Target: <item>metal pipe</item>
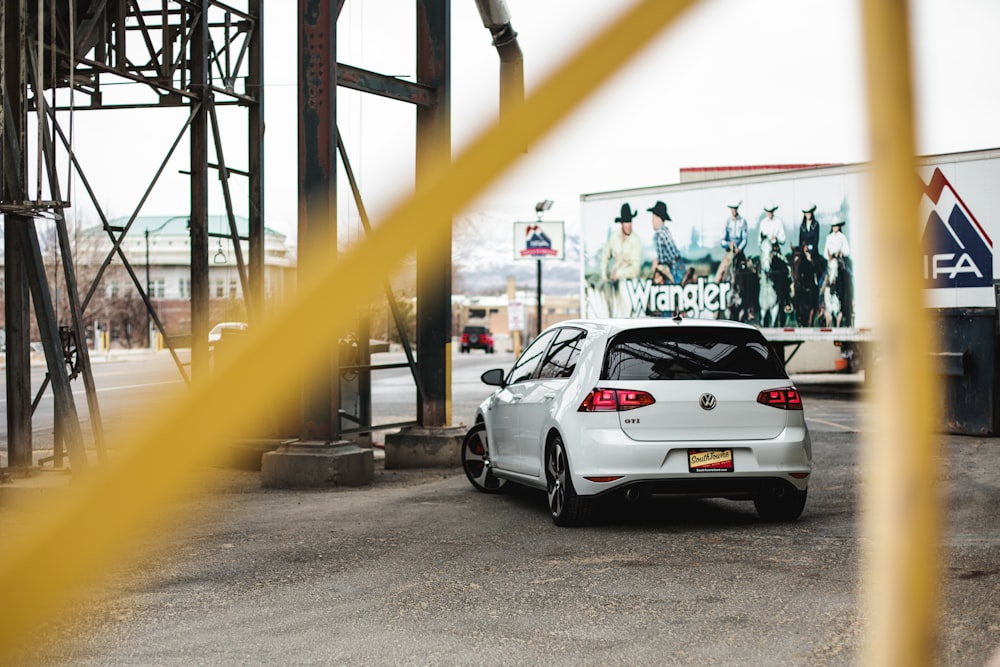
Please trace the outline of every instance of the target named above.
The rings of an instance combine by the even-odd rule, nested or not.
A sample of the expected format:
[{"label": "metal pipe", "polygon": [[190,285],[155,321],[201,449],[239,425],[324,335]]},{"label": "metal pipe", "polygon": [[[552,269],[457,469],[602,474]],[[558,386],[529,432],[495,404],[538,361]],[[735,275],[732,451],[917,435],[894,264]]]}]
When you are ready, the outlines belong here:
[{"label": "metal pipe", "polygon": [[490,32],[493,39],[493,44],[497,49],[500,59],[500,117],[505,117],[508,112],[524,102],[524,80],[523,55],[517,40],[517,34],[512,27],[510,14],[503,0],[475,0],[484,25]]}]

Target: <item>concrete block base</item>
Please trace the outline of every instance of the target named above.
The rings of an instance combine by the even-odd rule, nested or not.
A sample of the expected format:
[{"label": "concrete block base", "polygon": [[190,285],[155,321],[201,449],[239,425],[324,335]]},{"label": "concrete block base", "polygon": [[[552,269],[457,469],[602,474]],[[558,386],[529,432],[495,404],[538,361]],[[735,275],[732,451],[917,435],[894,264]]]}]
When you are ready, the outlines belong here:
[{"label": "concrete block base", "polygon": [[342,486],[363,486],[371,483],[374,478],[374,452],[345,441],[332,443],[293,441],[261,456],[261,477],[263,486],[272,488]]},{"label": "concrete block base", "polygon": [[466,427],[439,427],[435,428],[405,427],[397,433],[385,435],[385,469],[433,467],[449,467],[461,465],[461,445],[467,431]]}]

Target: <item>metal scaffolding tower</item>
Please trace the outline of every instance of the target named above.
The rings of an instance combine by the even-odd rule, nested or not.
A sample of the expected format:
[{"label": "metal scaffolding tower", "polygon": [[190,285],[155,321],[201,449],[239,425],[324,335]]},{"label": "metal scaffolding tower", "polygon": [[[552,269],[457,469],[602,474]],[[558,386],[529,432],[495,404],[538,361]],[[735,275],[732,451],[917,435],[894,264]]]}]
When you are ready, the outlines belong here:
[{"label": "metal scaffolding tower", "polygon": [[[111,262],[121,262],[152,323],[166,341],[170,340],[149,293],[149,280],[140,280],[122,247],[168,163],[187,139],[190,163],[189,182],[191,361],[184,363],[172,345],[169,351],[186,382],[201,382],[209,370],[209,242],[215,236],[231,241],[249,322],[259,321],[264,307],[263,135],[264,131],[263,0],[6,0],[0,12],[0,76],[3,86],[0,124],[3,164],[0,210],[4,217],[7,414],[9,465],[18,468],[34,466],[31,441],[30,331],[32,302],[50,373],[34,400],[51,384],[56,404],[57,464],[61,463],[63,441],[73,469],[87,467],[87,456],[69,382],[79,374],[86,385],[96,452],[103,456],[101,420],[87,349],[87,311]],[[337,254],[337,159],[345,174],[365,233],[371,224],[336,120],[338,85],[414,106],[417,141],[415,175],[418,188],[436,159],[450,157],[450,0],[415,0],[416,82],[336,62],[337,21],[346,0],[300,0],[295,4],[269,10],[298,12],[299,248],[321,245],[323,252],[300,252],[300,262],[329,261]],[[359,316],[351,355],[335,341],[322,365],[330,371],[320,384],[303,391],[299,438],[329,442],[370,436],[373,430],[404,426],[443,427],[450,423],[448,360],[451,332],[451,242],[432,257],[416,257],[417,337],[412,346],[390,284],[383,288],[417,391],[416,421],[373,425],[370,394],[371,366],[366,319]],[[173,131],[156,120],[163,108],[187,113],[126,224],[111,224],[80,155],[74,151],[73,117],[121,108],[145,120],[147,133],[161,135]],[[92,281],[78,286],[65,214],[83,196],[95,210],[111,248]],[[475,0],[500,55],[502,100],[519,101],[524,92],[520,51],[503,0]],[[60,327],[42,262],[36,222],[54,221],[73,321]],[[216,174],[229,225],[226,234],[212,234],[208,228],[210,171]],[[228,137],[217,111],[224,106],[246,110],[246,136]],[[246,178],[249,230],[237,228],[231,181]],[[225,159],[235,140],[246,145],[247,164],[237,168]],[[128,170],[127,154],[116,163]],[[78,181],[84,192],[68,190]]]},{"label": "metal scaffolding tower", "polygon": [[[154,325],[166,339],[166,332],[147,291],[121,247],[171,156],[187,135],[190,149],[191,321],[191,368],[170,350],[185,380],[204,378],[208,368],[208,171],[216,169],[225,205],[248,317],[252,320],[260,311],[263,295],[263,95],[262,0],[216,1],[36,0],[5,1],[0,17],[3,95],[2,113],[3,183],[0,211],[4,214],[6,363],[9,466],[15,468],[32,467],[29,292],[45,354],[56,407],[56,453],[63,440],[74,470],[88,466],[69,382],[78,372],[85,380],[97,454],[103,454],[100,414],[87,351],[86,310],[113,259],[121,260]],[[128,108],[148,121],[147,132],[160,134],[165,130],[156,120],[156,109],[183,108],[189,114],[125,225],[112,226],[72,144],[73,115]],[[79,179],[113,248],[89,285],[77,285],[65,213],[74,204],[67,184]],[[60,330],[40,255],[36,221],[53,220],[71,304],[71,323]],[[248,165],[242,170],[231,169],[224,160],[228,146],[216,110],[223,106],[246,108]],[[235,222],[230,181],[235,175],[247,178],[249,232],[242,238]],[[250,255],[243,258],[239,241],[247,241]],[[128,170],[128,156],[123,154],[117,164]],[[208,162],[211,143],[216,162]]]}]

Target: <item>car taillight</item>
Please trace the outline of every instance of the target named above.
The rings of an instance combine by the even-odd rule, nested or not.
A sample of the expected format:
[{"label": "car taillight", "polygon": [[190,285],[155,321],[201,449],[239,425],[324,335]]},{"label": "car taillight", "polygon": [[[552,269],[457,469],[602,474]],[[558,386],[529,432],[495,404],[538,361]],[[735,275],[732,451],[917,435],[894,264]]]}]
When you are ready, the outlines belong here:
[{"label": "car taillight", "polygon": [[758,395],[757,402],[761,404],[786,410],[802,410],[803,408],[800,394],[794,387],[786,387],[784,388],[774,389],[761,391]]},{"label": "car taillight", "polygon": [[644,391],[613,389],[602,389],[596,388],[590,392],[581,404],[577,411],[583,412],[626,411],[655,403],[655,399],[649,393]]}]

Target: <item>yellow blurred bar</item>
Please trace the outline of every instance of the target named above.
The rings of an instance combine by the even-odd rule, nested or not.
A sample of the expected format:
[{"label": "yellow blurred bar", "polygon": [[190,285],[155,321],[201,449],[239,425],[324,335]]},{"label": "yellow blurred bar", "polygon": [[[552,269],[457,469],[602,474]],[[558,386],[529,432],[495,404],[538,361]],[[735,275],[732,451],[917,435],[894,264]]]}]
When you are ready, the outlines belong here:
[{"label": "yellow blurred bar", "polygon": [[180,491],[192,488],[217,445],[262,430],[264,418],[280,404],[293,406],[315,363],[343,331],[339,313],[353,313],[379,292],[382,280],[419,246],[433,248],[444,239],[453,214],[472,202],[480,192],[521,156],[523,148],[534,144],[695,0],[644,0],[626,11],[538,89],[537,93],[477,140],[450,165],[443,160],[436,176],[427,177],[413,197],[397,208],[366,240],[333,262],[311,262],[317,272],[299,277],[299,298],[253,330],[243,348],[218,364],[211,379],[177,395],[170,404],[153,410],[140,431],[116,444],[114,460],[81,482],[72,496],[39,511],[39,522],[19,536],[5,536],[0,559],[0,664],[17,652],[43,620],[58,616],[56,609],[73,598],[82,583],[92,583],[128,553],[131,541],[142,528],[152,531],[165,517],[169,502]]},{"label": "yellow blurred bar", "polygon": [[863,14],[873,163],[870,178],[871,206],[863,227],[873,233],[868,245],[878,254],[874,287],[879,305],[880,356],[875,371],[875,423],[862,445],[864,566],[862,574],[862,610],[867,612],[869,621],[862,663],[868,665],[895,665],[911,667],[936,663],[935,649],[940,517],[936,467],[938,408],[932,396],[932,320],[923,303],[922,255],[918,215],[920,192],[915,166],[908,6],[905,0],[865,0]]}]

